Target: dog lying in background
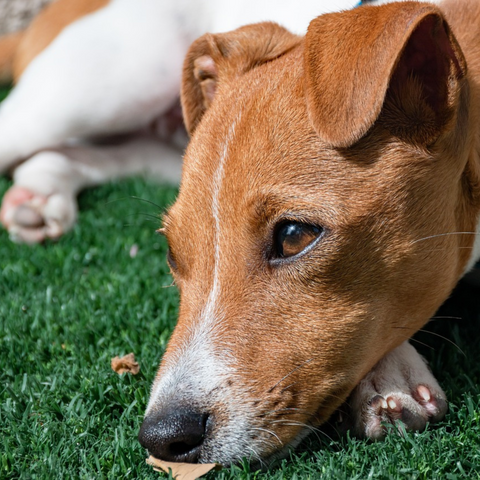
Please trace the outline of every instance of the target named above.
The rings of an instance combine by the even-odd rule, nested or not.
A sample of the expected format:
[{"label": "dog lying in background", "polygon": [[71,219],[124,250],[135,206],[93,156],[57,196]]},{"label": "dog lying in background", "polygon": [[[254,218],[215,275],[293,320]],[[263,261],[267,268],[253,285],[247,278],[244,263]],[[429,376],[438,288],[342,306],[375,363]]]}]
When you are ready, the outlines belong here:
[{"label": "dog lying in background", "polygon": [[480,257],[480,122],[480,3],[476,0],[447,0],[439,6],[414,2],[360,7],[354,10],[320,16],[311,22],[304,39],[271,22],[251,25],[229,33],[203,36],[190,47],[184,66],[182,100],[185,123],[192,138],[185,155],[179,198],[164,217],[164,230],[169,246],[168,260],[181,296],[179,319],[154,382],[139,440],[152,455],[162,460],[228,464],[246,457],[267,464],[295,447],[311,428],[323,423],[349,395],[356,434],[377,438],[384,434],[383,421],[402,420],[407,429],[417,430],[446,414],[446,396],[408,339],[429,320],[460,279]]},{"label": "dog lying in background", "polygon": [[[232,3],[210,0],[159,1],[155,0],[58,0],[45,9],[25,32],[4,39],[0,44],[0,64],[4,67],[3,78],[13,73],[16,86],[0,108],[0,172],[13,171],[14,186],[4,196],[0,218],[14,240],[31,243],[40,242],[46,238],[57,238],[73,226],[77,212],[76,195],[83,188],[115,178],[145,172],[153,172],[162,180],[179,182],[181,168],[179,149],[172,148],[170,140],[182,122],[174,108],[179,96],[182,62],[189,45],[195,38],[208,31],[225,31],[247,23],[272,19],[299,33],[304,32],[311,18],[326,11],[355,6],[356,0],[303,1],[281,0],[273,4],[267,0],[248,0]],[[181,148],[187,143],[180,138]],[[119,139],[118,134],[129,134]]]}]

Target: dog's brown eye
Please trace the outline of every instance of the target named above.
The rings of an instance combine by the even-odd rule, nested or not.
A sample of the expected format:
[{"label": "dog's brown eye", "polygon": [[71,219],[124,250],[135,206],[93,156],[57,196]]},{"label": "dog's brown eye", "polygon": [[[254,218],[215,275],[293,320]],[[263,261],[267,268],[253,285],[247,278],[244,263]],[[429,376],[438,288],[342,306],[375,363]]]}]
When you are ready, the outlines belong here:
[{"label": "dog's brown eye", "polygon": [[319,238],[323,230],[317,226],[296,222],[286,222],[279,225],[276,229],[274,235],[274,249],[273,258],[285,258],[292,257],[300,253],[313,244],[315,240]]}]

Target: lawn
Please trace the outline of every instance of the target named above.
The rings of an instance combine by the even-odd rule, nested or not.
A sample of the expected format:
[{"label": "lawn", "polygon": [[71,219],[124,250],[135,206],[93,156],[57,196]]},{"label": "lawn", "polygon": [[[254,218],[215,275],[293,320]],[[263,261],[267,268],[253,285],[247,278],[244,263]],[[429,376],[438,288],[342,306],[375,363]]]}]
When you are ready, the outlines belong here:
[{"label": "lawn", "polygon": [[[0,233],[0,478],[160,478],[144,461],[145,453],[136,440],[154,374],[175,323],[178,301],[165,260],[166,244],[155,232],[160,223],[158,216],[175,198],[177,190],[140,179],[135,179],[90,190],[80,196],[80,219],[74,230],[58,242],[35,247],[12,244],[4,230]],[[348,437],[331,439],[322,433],[305,441],[297,452],[267,473],[251,472],[246,464],[208,475],[210,479],[256,478],[260,479],[307,478],[345,479],[388,478],[480,478],[480,289],[463,284],[439,314],[443,318],[432,320],[418,336],[417,346],[429,360],[451,402],[448,415],[441,424],[429,427],[425,432],[405,435],[390,434],[384,442],[373,443]],[[134,351],[142,369],[138,376],[118,375],[110,369],[110,358]],[[0,196],[9,187],[9,180],[0,179]],[[131,255],[132,246],[138,247],[137,256]]]}]

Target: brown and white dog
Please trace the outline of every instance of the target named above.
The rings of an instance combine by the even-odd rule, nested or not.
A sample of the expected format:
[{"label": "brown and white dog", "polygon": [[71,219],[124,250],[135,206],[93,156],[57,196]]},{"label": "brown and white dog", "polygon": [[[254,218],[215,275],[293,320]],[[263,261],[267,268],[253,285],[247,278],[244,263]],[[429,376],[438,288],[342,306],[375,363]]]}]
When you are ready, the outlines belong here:
[{"label": "brown and white dog", "polygon": [[153,456],[171,461],[232,463],[244,457],[268,463],[299,443],[311,428],[323,423],[350,394],[356,432],[371,437],[383,436],[382,421],[402,420],[408,429],[420,429],[446,412],[445,395],[408,339],[430,319],[461,277],[480,256],[478,228],[480,209],[480,89],[480,4],[478,0],[447,1],[440,6],[414,2],[394,3],[321,16],[312,21],[304,39],[272,23],[254,24],[226,34],[204,35],[191,46],[184,65],[182,104],[187,127],[192,136],[185,158],[179,197],[164,219],[164,232],[169,244],[169,263],[181,296],[179,320],[156,378],[139,439]]}]

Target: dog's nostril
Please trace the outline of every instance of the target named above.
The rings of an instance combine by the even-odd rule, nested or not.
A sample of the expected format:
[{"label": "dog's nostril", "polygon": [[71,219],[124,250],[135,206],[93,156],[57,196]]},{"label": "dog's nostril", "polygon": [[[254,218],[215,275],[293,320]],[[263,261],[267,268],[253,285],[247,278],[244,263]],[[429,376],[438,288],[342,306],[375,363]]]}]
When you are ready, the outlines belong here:
[{"label": "dog's nostril", "polygon": [[196,463],[199,459],[201,446],[205,438],[209,416],[207,413],[200,413],[193,410],[180,409],[178,410],[160,411],[147,416],[142,424],[139,434],[139,440],[142,446],[148,450],[150,454],[159,459],[170,461]]},{"label": "dog's nostril", "polygon": [[199,446],[202,442],[203,438],[202,439],[198,439],[198,441],[192,445],[192,444],[185,442],[175,442],[171,444],[170,445],[169,449],[171,454],[176,457],[180,457],[186,455],[188,455],[195,447]]}]

